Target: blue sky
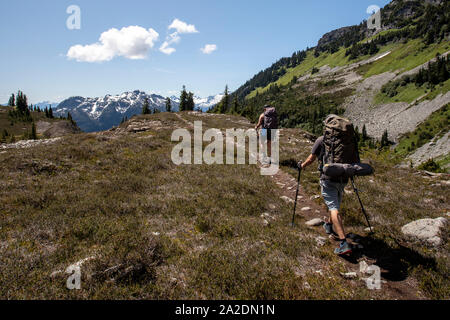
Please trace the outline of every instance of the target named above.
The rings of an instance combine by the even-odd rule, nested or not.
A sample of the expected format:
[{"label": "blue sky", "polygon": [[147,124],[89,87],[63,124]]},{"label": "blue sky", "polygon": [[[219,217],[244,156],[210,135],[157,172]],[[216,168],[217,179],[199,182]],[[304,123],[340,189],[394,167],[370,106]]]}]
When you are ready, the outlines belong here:
[{"label": "blue sky", "polygon": [[[323,0],[319,1],[283,0],[227,0],[156,1],[146,0],[111,1],[101,0],[38,0],[3,0],[0,4],[0,36],[2,47],[0,54],[0,102],[6,102],[10,94],[20,89],[26,93],[32,103],[48,100],[59,101],[74,95],[93,97],[116,94],[137,89],[167,95],[178,94],[183,84],[197,95],[206,96],[222,92],[226,84],[233,90],[283,56],[289,56],[295,51],[314,46],[323,34],[333,29],[358,23],[367,18],[366,8],[373,4],[383,7],[389,0]],[[77,5],[81,11],[81,28],[77,30],[67,29],[66,22],[70,15],[66,11],[70,5]],[[97,62],[86,62],[86,57],[91,58],[93,50],[100,55]],[[164,42],[174,38],[178,40],[166,46],[172,53],[160,49]],[[201,51],[207,44],[216,46],[216,50],[207,54]],[[105,41],[100,43],[100,36],[106,32]],[[69,49],[78,45],[70,54]],[[127,28],[134,25],[141,28]],[[129,40],[134,46],[127,46]]]}]

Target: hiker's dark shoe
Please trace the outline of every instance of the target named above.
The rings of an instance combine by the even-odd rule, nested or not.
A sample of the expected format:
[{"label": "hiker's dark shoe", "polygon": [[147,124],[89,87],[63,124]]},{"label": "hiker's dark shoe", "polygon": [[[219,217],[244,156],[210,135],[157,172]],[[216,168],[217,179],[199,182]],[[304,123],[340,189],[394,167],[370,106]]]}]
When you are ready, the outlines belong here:
[{"label": "hiker's dark shoe", "polygon": [[348,233],[346,236],[347,239],[351,239],[354,242],[358,242],[362,240],[361,236],[358,235],[353,233]]},{"label": "hiker's dark shoe", "polygon": [[337,234],[333,229],[333,224],[331,223],[325,223],[323,226],[323,227],[325,230],[326,234],[331,235],[329,236],[335,240],[339,240],[339,236]]},{"label": "hiker's dark shoe", "polygon": [[352,247],[346,242],[348,241],[342,241],[339,247],[335,249],[334,253],[338,255],[346,255],[351,253],[352,251]]}]

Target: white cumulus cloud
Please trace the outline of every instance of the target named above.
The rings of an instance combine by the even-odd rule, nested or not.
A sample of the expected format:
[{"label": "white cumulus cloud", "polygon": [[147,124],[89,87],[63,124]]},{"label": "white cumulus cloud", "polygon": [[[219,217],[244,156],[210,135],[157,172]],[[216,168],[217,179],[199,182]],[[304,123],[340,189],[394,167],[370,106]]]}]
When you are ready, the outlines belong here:
[{"label": "white cumulus cloud", "polygon": [[176,49],[172,47],[169,47],[173,44],[174,44],[178,43],[181,39],[178,34],[178,32],[175,32],[166,37],[166,39],[160,48],[160,51],[168,55],[169,55],[176,51]]},{"label": "white cumulus cloud", "polygon": [[67,57],[80,62],[96,62],[109,61],[118,56],[121,56],[133,60],[146,58],[150,49],[153,48],[154,44],[159,38],[159,34],[152,28],[148,29],[138,26],[129,26],[119,30],[115,28],[109,30],[102,33],[98,42],[93,44],[85,45],[77,45],[73,46],[68,50]]},{"label": "white cumulus cloud", "polygon": [[196,29],[195,25],[190,25],[178,19],[174,19],[174,20],[170,26],[168,27],[169,31],[171,29],[175,29],[179,34],[188,33],[198,33],[198,31]]},{"label": "white cumulus cloud", "polygon": [[217,45],[213,44],[206,44],[205,47],[201,48],[200,50],[205,54],[210,54],[215,51],[217,50]]},{"label": "white cumulus cloud", "polygon": [[174,30],[176,31],[168,35],[163,43],[158,50],[165,54],[170,55],[176,51],[176,50],[172,45],[177,43],[181,41],[180,34],[199,33],[196,29],[195,25],[190,25],[178,19],[174,19],[172,23],[168,27],[169,30]]},{"label": "white cumulus cloud", "polygon": [[163,53],[169,55],[170,55],[176,51],[176,49],[172,47],[169,47],[170,45],[166,40],[161,46],[159,50]]}]

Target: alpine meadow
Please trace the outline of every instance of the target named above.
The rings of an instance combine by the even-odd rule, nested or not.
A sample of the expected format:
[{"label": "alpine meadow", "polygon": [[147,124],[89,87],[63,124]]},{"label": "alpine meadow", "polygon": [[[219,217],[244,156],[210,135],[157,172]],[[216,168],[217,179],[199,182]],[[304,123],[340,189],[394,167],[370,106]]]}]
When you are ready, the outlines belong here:
[{"label": "alpine meadow", "polygon": [[[183,301],[173,307],[172,316],[209,318],[220,312],[218,305],[198,304],[194,301],[220,301],[227,315],[281,315],[279,300],[450,300],[450,56],[450,1],[440,0],[344,1],[345,10],[332,1],[325,1],[329,9],[318,10],[313,1],[250,2],[225,5],[216,1],[171,5],[160,2],[130,1],[133,11],[122,0],[110,5],[110,11],[100,11],[105,2],[80,1],[75,7],[66,1],[28,4],[22,0],[0,5],[2,12],[23,10],[27,13],[4,32],[5,51],[18,50],[17,39],[32,31],[31,11],[48,11],[35,28],[45,35],[42,44],[30,37],[30,46],[17,52],[2,52],[3,70],[0,95],[5,99],[0,111],[0,300],[128,300]],[[302,9],[328,31],[308,46],[308,34],[315,31],[286,11]],[[266,34],[263,24],[274,24],[266,28],[286,28],[289,35]],[[366,15],[357,15],[357,6],[368,7]]]}]

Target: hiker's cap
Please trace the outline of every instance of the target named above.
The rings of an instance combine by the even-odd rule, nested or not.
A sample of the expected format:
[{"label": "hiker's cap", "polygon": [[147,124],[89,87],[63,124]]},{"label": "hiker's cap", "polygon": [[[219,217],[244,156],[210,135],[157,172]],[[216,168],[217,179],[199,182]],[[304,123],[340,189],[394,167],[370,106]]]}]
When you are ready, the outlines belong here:
[{"label": "hiker's cap", "polygon": [[270,105],[266,105],[262,108],[264,109],[271,108],[271,106]]}]

